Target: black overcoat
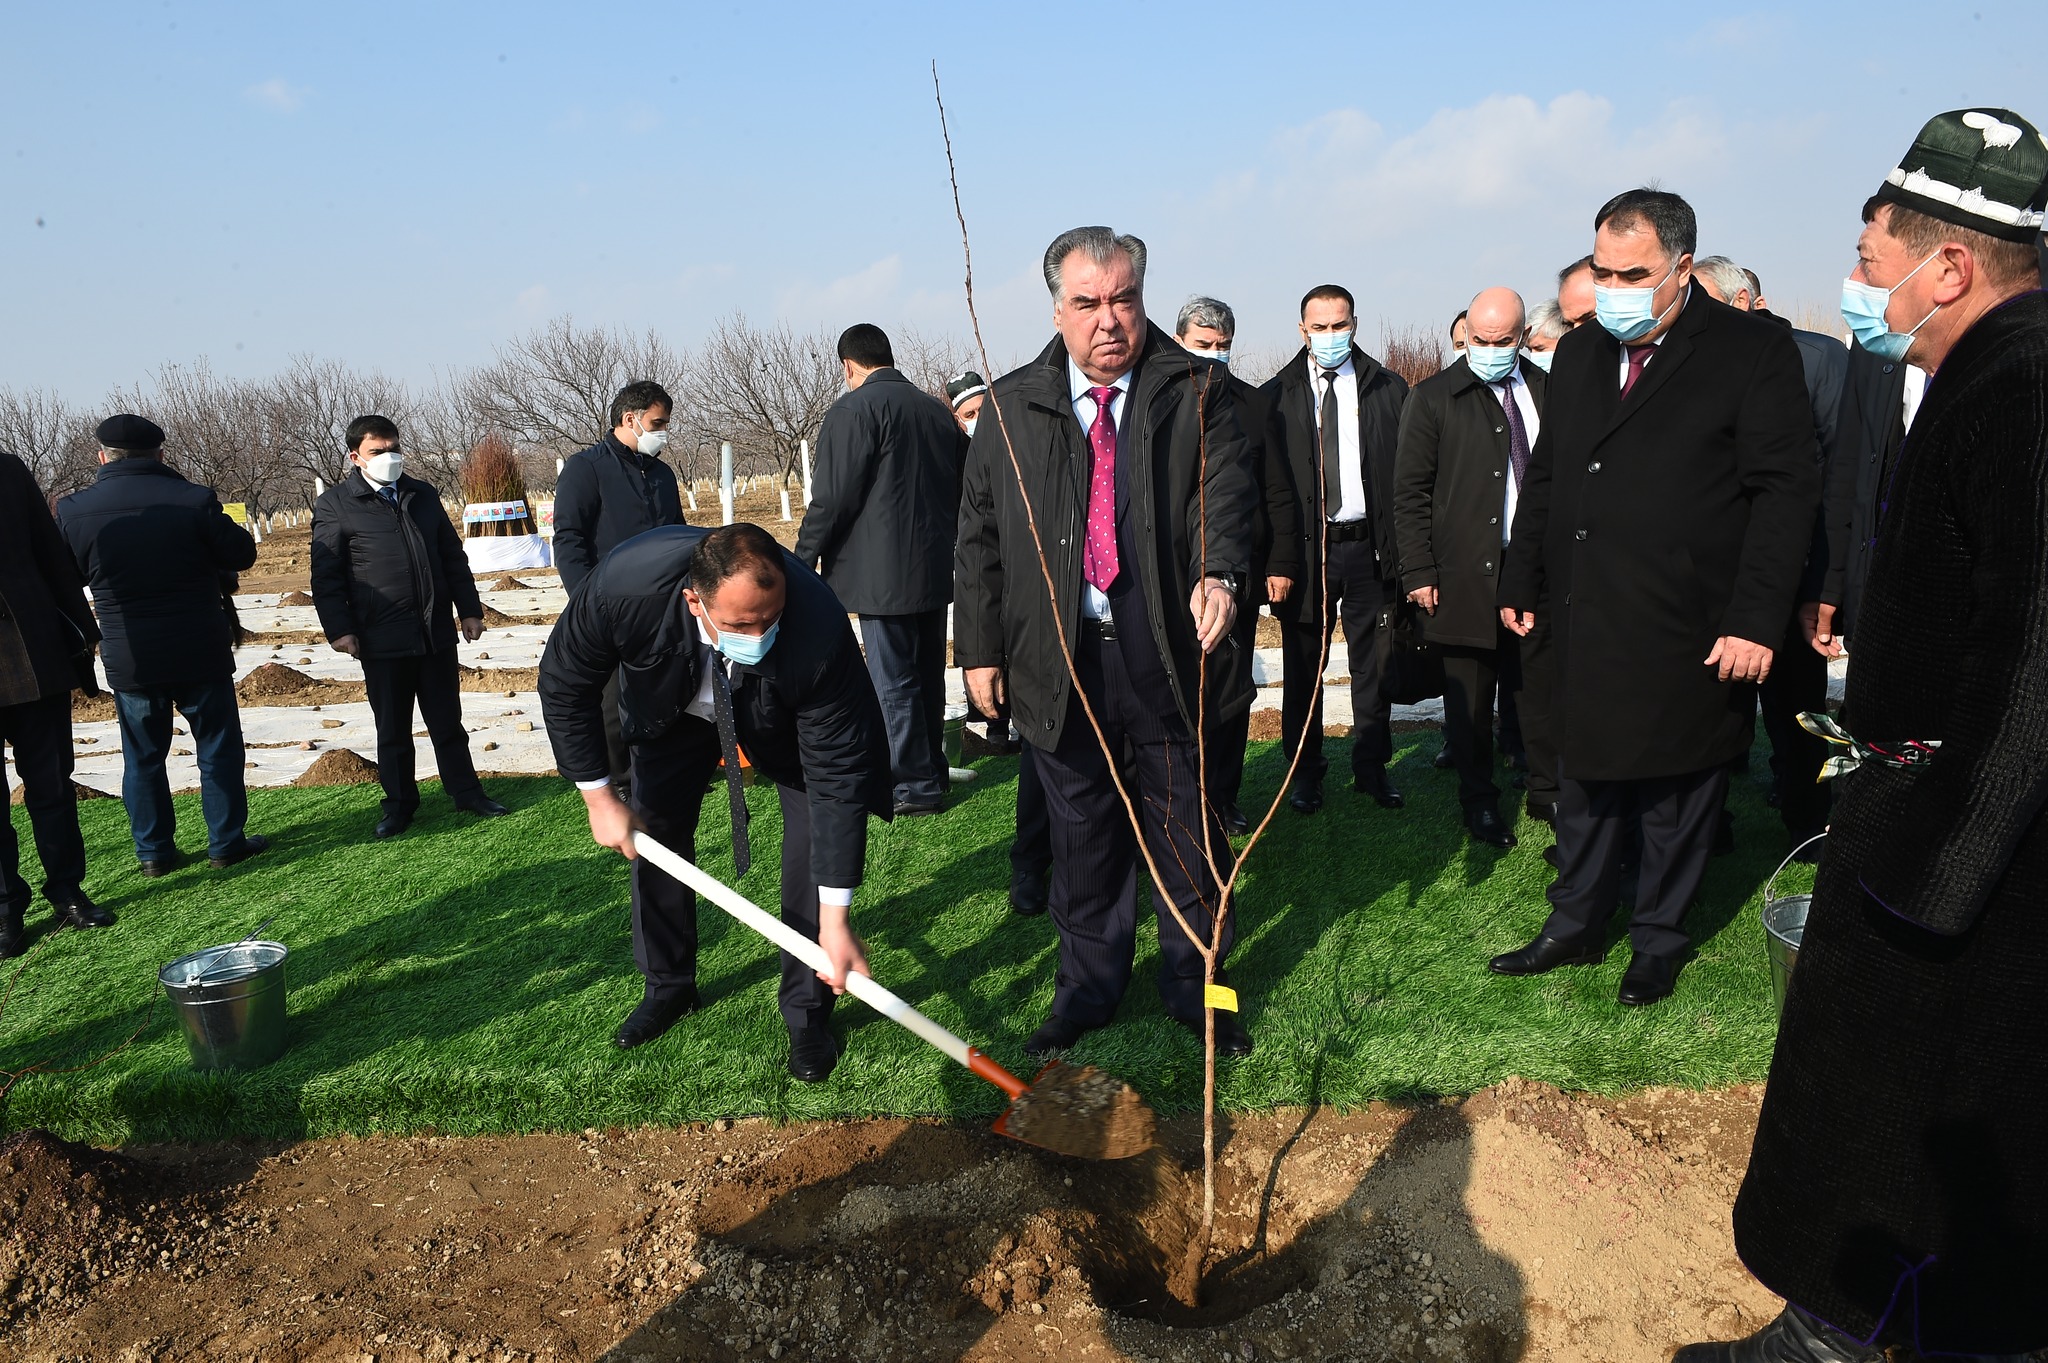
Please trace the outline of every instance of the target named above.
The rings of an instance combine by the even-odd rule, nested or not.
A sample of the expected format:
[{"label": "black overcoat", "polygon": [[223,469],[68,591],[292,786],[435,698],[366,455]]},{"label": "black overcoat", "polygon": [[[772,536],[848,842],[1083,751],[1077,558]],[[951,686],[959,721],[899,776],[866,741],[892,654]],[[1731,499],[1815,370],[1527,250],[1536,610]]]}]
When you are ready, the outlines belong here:
[{"label": "black overcoat", "polygon": [[257,551],[252,535],[228,517],[212,488],[189,482],[157,458],[131,457],[102,465],[95,484],[59,500],[56,519],[80,571],[90,584],[103,635],[102,654],[111,688],[122,691],[231,678],[234,668],[231,625],[222,598],[222,579],[252,567]]},{"label": "black overcoat", "polygon": [[[1394,514],[1401,592],[1437,586],[1440,600],[1434,615],[1420,616],[1425,637],[1438,644],[1493,649],[1500,639],[1497,598],[1504,553],[1502,520],[1510,469],[1509,432],[1504,408],[1490,385],[1477,378],[1462,357],[1440,373],[1416,385],[1402,412],[1395,472]],[[1546,401],[1548,376],[1531,364],[1518,367],[1540,417]]]},{"label": "black overcoat", "polygon": [[1828,463],[1824,496],[1831,554],[1820,600],[1836,606],[1835,634],[1852,639],[1869,571],[1883,475],[1889,470],[1906,436],[1903,405],[1908,366],[1904,360],[1885,360],[1857,346],[1850,351],[1835,455]]},{"label": "black overcoat", "polygon": [[[956,666],[1005,668],[1011,709],[1026,739],[1047,750],[1056,749],[1066,721],[1071,684],[1058,633],[1077,643],[1083,586],[1081,545],[1092,461],[1087,435],[1073,412],[1066,345],[1057,337],[1033,362],[995,381],[970,448],[960,511],[954,606]],[[1203,576],[1247,577],[1250,563],[1252,484],[1239,423],[1218,365],[1192,356],[1156,325],[1149,324],[1120,433],[1120,477],[1129,479],[1126,535],[1134,544],[1154,638],[1189,733],[1235,716],[1252,703],[1251,673],[1235,664],[1232,637],[1204,656],[1188,605]],[[1034,515],[1057,590],[1049,594],[1031,530]],[[1021,486],[1004,437],[1005,428],[1023,475]]]},{"label": "black overcoat", "polygon": [[25,464],[13,454],[0,451],[0,706],[10,706],[65,694],[90,676],[92,646],[100,636],[75,564],[53,520],[45,496]]},{"label": "black overcoat", "polygon": [[483,608],[462,544],[433,486],[406,475],[398,480],[399,506],[394,508],[375,491],[358,468],[342,482],[325,490],[314,507],[311,552],[311,586],[318,618],[329,641],[355,634],[362,658],[419,656],[455,646],[457,619],[481,618]]},{"label": "black overcoat", "polygon": [[[1266,439],[1285,456],[1292,479],[1301,533],[1294,552],[1302,566],[1302,584],[1272,611],[1277,617],[1299,623],[1317,623],[1323,618],[1322,577],[1323,480],[1318,395],[1310,383],[1308,350],[1304,347],[1263,388],[1270,402]],[[1407,382],[1354,345],[1350,354],[1357,378],[1364,480],[1379,559],[1386,577],[1391,581],[1398,558],[1394,528],[1394,469],[1402,407],[1409,393]]]},{"label": "black overcoat", "polygon": [[1520,498],[1498,604],[1528,612],[1549,601],[1556,649],[1554,721],[1562,774],[1574,780],[1642,779],[1691,773],[1730,760],[1747,745],[1753,724],[1754,689],[1717,678],[1705,661],[1723,634],[1770,647],[1782,642],[1813,536],[1820,491],[1816,438],[1798,350],[1783,327],[1724,306],[1696,287],[1626,401],[1621,401],[1621,346],[1603,327],[1581,327],[1561,338],[1552,370],[1545,418]]},{"label": "black overcoat", "polygon": [[624,541],[653,528],[685,523],[677,473],[661,457],[642,455],[608,432],[597,444],[568,458],[559,474],[554,497],[553,557],[566,591],[572,595],[605,555]]},{"label": "black overcoat", "polygon": [[1907,769],[1865,765],[1843,780],[1782,1022],[1748,1174],[1734,1212],[1736,1243],[1744,1261],[1773,1292],[1861,1337],[1886,1318],[1928,1353],[2015,1354],[2048,1346],[2048,294],[2033,291],[1979,319],[1933,377],[1899,461],[1877,540],[1852,658],[1843,721],[1852,734],[1877,744],[1938,740],[1932,762]]},{"label": "black overcoat", "polygon": [[1266,601],[1264,585],[1268,576],[1284,577],[1299,584],[1305,570],[1301,557],[1302,536],[1298,495],[1286,453],[1278,442],[1267,439],[1272,396],[1231,373],[1227,379],[1228,392],[1236,406],[1240,428],[1247,441],[1246,463],[1253,479],[1253,514],[1250,576],[1243,605],[1248,610]]},{"label": "black overcoat", "polygon": [[[785,552],[786,604],[773,645],[759,664],[732,664],[734,723],[739,744],[756,770],[776,783],[805,793],[812,818],[812,873],[820,885],[856,886],[863,876],[867,814],[890,818],[894,808],[888,741],[878,700],[845,609],[818,575]],[[597,780],[609,772],[600,702],[606,683],[618,672],[620,727],[628,743],[652,742],[680,722],[704,679],[698,627],[682,595],[692,555],[708,528],[662,527],[628,541],[606,557],[557,620],[540,664],[538,689],[558,771],[569,780]]]},{"label": "black overcoat", "polygon": [[951,600],[962,466],[968,441],[946,404],[920,390],[894,368],[880,368],[833,404],[819,428],[811,497],[794,550],[798,560],[816,567],[847,609],[865,615],[901,615],[941,609]]}]

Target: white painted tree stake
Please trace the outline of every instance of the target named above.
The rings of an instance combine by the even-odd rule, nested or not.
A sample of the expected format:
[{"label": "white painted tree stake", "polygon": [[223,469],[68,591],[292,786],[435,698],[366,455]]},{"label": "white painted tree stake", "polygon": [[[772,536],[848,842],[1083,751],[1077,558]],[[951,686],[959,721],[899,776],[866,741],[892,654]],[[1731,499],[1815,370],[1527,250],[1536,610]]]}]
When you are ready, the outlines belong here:
[{"label": "white painted tree stake", "polygon": [[789,522],[793,520],[789,493],[786,487],[780,490],[781,516],[782,521]]},{"label": "white painted tree stake", "polygon": [[800,441],[800,451],[802,470],[802,498],[807,509],[812,501],[812,465],[810,448],[808,440]]}]

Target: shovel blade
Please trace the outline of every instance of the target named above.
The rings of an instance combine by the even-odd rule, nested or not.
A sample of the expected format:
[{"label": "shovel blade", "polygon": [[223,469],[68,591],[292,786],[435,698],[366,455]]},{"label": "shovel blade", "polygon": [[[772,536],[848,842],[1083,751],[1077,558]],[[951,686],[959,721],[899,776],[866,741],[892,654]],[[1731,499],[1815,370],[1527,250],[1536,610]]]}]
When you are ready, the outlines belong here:
[{"label": "shovel blade", "polygon": [[1056,1060],[1047,1063],[992,1127],[997,1134],[1058,1153],[1086,1159],[1115,1160],[1135,1157],[1156,1144],[1156,1116],[1130,1086],[1093,1066],[1072,1066]]}]

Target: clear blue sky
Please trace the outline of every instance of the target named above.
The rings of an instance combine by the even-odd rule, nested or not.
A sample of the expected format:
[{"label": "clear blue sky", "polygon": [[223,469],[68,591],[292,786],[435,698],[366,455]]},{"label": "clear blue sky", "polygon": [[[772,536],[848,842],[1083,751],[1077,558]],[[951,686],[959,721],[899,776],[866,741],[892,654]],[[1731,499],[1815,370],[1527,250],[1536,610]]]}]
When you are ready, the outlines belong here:
[{"label": "clear blue sky", "polygon": [[683,346],[733,308],[760,320],[964,331],[960,257],[929,81],[933,58],[945,80],[991,351],[1018,357],[1050,334],[1038,254],[1059,229],[1102,221],[1150,242],[1149,307],[1165,321],[1192,290],[1219,295],[1239,310],[1241,348],[1291,345],[1295,299],[1326,278],[1356,291],[1369,342],[1381,321],[1442,324],[1480,287],[1503,282],[1544,297],[1556,267],[1590,247],[1590,214],[1609,193],[1652,177],[1694,201],[1703,247],[1759,269],[1778,308],[1832,302],[1852,257],[1858,209],[1930,114],[1967,105],[2006,106],[2048,125],[2048,8],[2036,3],[1799,5],[1681,20],[1666,6],[1263,5],[953,6],[96,3],[7,5],[0,49],[0,385],[54,387],[85,403],[165,362],[207,356],[225,373],[264,374],[304,350],[412,379],[489,359],[494,344],[553,315],[658,329]]}]

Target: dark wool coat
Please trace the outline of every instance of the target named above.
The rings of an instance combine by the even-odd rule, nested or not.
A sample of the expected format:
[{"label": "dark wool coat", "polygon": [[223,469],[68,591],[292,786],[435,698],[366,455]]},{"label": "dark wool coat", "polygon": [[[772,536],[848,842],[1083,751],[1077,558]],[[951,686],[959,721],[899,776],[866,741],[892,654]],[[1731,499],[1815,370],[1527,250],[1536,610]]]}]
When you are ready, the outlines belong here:
[{"label": "dark wool coat", "polygon": [[[961,504],[955,576],[955,662],[961,668],[1004,667],[1010,704],[1024,737],[1046,750],[1056,749],[1066,720],[1071,684],[1057,629],[1077,641],[1082,593],[1082,537],[1092,460],[1088,438],[1072,408],[1066,345],[1058,337],[1033,362],[995,381],[971,445]],[[1159,327],[1150,325],[1123,411],[1118,472],[1127,512],[1120,538],[1131,542],[1155,641],[1188,731],[1238,715],[1251,704],[1250,670],[1237,667],[1231,638],[1203,656],[1188,603],[1203,576],[1247,577],[1250,561],[1252,484],[1239,423],[1218,365],[1193,357]],[[1027,495],[1058,594],[1049,594],[1027,516]],[[1024,476],[1021,486],[1004,438],[1005,426]]]},{"label": "dark wool coat", "polygon": [[1932,762],[1913,768],[1866,766],[1844,778],[1781,1028],[1748,1174],[1734,1212],[1737,1249],[1760,1281],[1805,1310],[1861,1338],[1885,1326],[1928,1353],[2005,1354],[2048,1347],[2048,294],[2033,291],[1979,319],[1933,376],[1887,495],[1854,647],[1844,718],[1848,731],[1869,742],[1940,741]]},{"label": "dark wool coat", "polygon": [[[774,644],[759,665],[731,665],[737,740],[758,772],[780,785],[805,792],[812,819],[812,875],[819,885],[856,886],[863,877],[867,814],[890,818],[894,807],[888,742],[880,705],[844,607],[815,573],[785,554],[786,603]],[[608,556],[569,602],[552,632],[540,665],[538,688],[558,769],[569,780],[597,780],[609,772],[600,704],[606,682],[618,673],[620,722],[628,742],[652,742],[682,721],[704,678],[697,623],[682,595],[694,549],[710,530],[677,525],[639,535]]]},{"label": "dark wool coat", "polygon": [[1239,425],[1248,443],[1246,462],[1253,481],[1254,494],[1250,577],[1241,606],[1248,611],[1267,601],[1263,584],[1267,576],[1285,577],[1299,584],[1304,572],[1299,500],[1285,450],[1278,443],[1267,438],[1272,398],[1264,390],[1230,374],[1226,385],[1237,410]]},{"label": "dark wool coat", "polygon": [[[1284,456],[1291,474],[1301,532],[1292,556],[1302,565],[1302,584],[1272,611],[1279,618],[1305,624],[1322,620],[1322,526],[1325,519],[1318,390],[1311,385],[1308,350],[1304,346],[1262,390],[1270,401],[1266,440]],[[1375,543],[1386,578],[1393,579],[1398,559],[1394,525],[1394,469],[1402,407],[1410,392],[1406,381],[1354,345],[1350,354],[1357,378],[1364,480]]]},{"label": "dark wool coat", "polygon": [[119,692],[230,678],[234,670],[232,628],[222,597],[223,581],[253,566],[257,551],[252,535],[228,517],[212,488],[189,482],[158,459],[137,457],[103,464],[95,484],[59,500],[58,524],[91,591],[104,636],[102,652],[110,685]]},{"label": "dark wool coat", "polygon": [[1704,661],[1724,634],[1769,647],[1783,640],[1814,535],[1821,483],[1816,436],[1798,350],[1785,328],[1727,307],[1696,288],[1625,402],[1620,398],[1622,351],[1601,326],[1580,327],[1560,340],[1551,376],[1545,418],[1520,498],[1498,604],[1529,612],[1548,599],[1557,656],[1553,729],[1563,776],[1576,780],[1644,779],[1693,773],[1730,760],[1751,741],[1754,686],[1720,681]]},{"label": "dark wool coat", "polygon": [[1879,488],[1905,438],[1903,403],[1908,366],[1905,361],[1885,360],[1859,347],[1851,349],[1835,455],[1828,463],[1825,496],[1831,554],[1820,600],[1836,606],[1835,633],[1852,639],[1873,550]]},{"label": "dark wool coat", "polygon": [[[1402,593],[1436,585],[1441,596],[1435,614],[1420,616],[1425,637],[1434,643],[1492,649],[1501,638],[1496,597],[1505,552],[1502,523],[1510,466],[1509,433],[1504,407],[1491,386],[1477,378],[1462,358],[1414,388],[1402,412],[1395,468],[1395,531]],[[1519,373],[1540,416],[1545,406],[1548,376],[1531,364],[1520,364]]]},{"label": "dark wool coat", "polygon": [[685,523],[677,474],[660,456],[644,456],[607,433],[597,444],[568,458],[558,477],[554,500],[553,557],[566,591],[573,594],[606,554],[623,542],[652,528]]},{"label": "dark wool coat", "polygon": [[77,568],[51,516],[45,496],[26,466],[14,455],[0,451],[0,706],[12,706],[66,693],[90,675],[91,646],[100,636],[85,597]]},{"label": "dark wool coat", "polygon": [[942,609],[951,599],[962,466],[968,441],[945,403],[923,392],[894,368],[881,368],[836,401],[821,423],[814,466],[812,502],[805,512],[795,549],[797,560],[816,567],[847,609],[863,615],[902,615]]},{"label": "dark wool coat", "polygon": [[398,480],[399,506],[395,509],[370,486],[360,469],[353,469],[345,480],[324,492],[314,507],[311,552],[311,587],[320,624],[330,642],[353,633],[365,658],[416,656],[455,647],[457,619],[482,618],[482,605],[462,544],[433,486],[406,475]]}]

